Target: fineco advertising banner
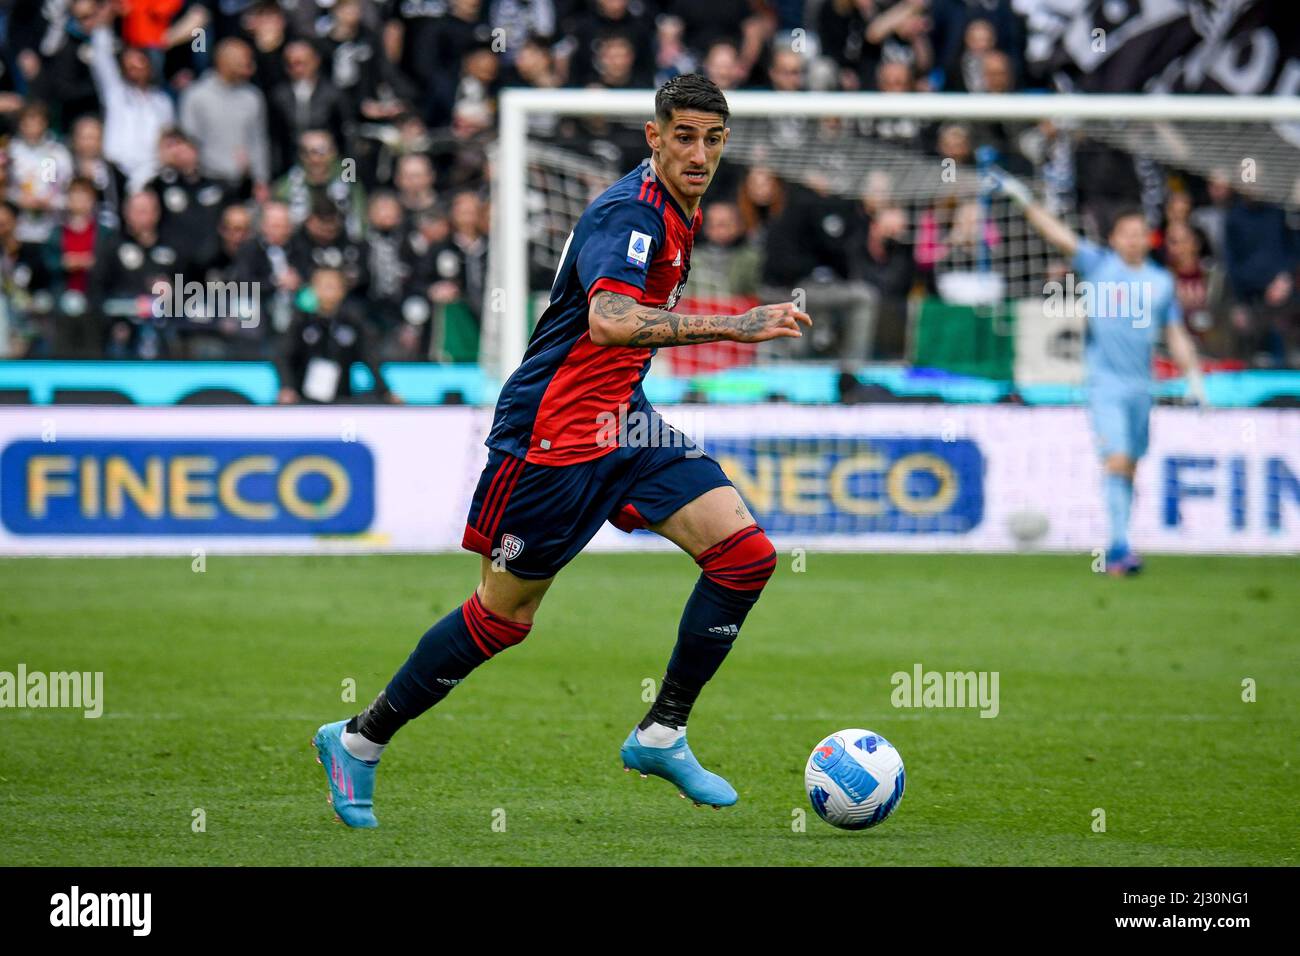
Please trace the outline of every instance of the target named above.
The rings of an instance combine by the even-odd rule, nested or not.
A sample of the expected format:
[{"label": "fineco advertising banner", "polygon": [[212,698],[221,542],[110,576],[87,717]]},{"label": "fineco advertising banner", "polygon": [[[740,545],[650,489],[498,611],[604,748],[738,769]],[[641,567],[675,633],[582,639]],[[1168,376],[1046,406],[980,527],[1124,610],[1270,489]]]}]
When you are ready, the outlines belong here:
[{"label": "fineco advertising banner", "polygon": [[[295,552],[448,551],[459,549],[471,495],[485,461],[490,408],[105,408],[44,406],[0,409],[0,555],[29,555]],[[1084,408],[931,405],[671,407],[660,411],[723,466],[770,537],[783,549],[938,551],[1093,551],[1107,542],[1100,464]],[[1300,412],[1283,409],[1160,409],[1153,411],[1150,450],[1138,469],[1131,538],[1140,551],[1198,553],[1300,553]],[[597,550],[671,548],[651,532],[624,533],[606,525],[590,545]]]}]

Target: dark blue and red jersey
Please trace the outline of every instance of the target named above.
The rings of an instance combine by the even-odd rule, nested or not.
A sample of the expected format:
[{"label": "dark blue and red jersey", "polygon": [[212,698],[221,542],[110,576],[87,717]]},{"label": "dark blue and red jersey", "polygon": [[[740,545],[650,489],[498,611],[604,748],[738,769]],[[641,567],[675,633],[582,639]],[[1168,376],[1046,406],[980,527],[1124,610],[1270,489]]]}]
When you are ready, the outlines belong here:
[{"label": "dark blue and red jersey", "polygon": [[699,209],[689,222],[680,207],[657,179],[648,158],[599,196],[584,212],[564,246],[548,305],[537,323],[521,365],[502,387],[487,445],[535,464],[564,465],[593,460],[616,449],[617,445],[597,440],[603,429],[608,436],[608,421],[619,419],[619,410],[650,412],[641,384],[656,349],[596,345],[591,342],[588,314],[589,299],[602,289],[628,295],[647,305],[667,309],[675,307],[686,283],[694,237],[703,219]]}]

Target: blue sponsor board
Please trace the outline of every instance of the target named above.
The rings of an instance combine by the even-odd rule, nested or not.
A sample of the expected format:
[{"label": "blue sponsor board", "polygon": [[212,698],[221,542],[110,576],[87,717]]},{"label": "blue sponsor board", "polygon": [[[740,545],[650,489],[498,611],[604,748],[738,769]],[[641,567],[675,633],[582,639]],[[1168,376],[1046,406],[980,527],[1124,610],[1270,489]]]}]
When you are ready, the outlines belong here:
[{"label": "blue sponsor board", "polygon": [[977,444],[969,439],[946,441],[937,438],[804,436],[763,438],[723,438],[704,441],[705,450],[724,468],[766,531],[776,534],[847,534],[882,533],[923,534],[963,534],[977,527],[983,518],[985,460]]},{"label": "blue sponsor board", "polygon": [[55,442],[25,440],[9,443],[0,454],[0,521],[11,533],[29,535],[294,535],[359,533],[368,529],[374,517],[375,471],[372,452],[361,443],[327,440],[198,440],[194,439],[62,440]]}]

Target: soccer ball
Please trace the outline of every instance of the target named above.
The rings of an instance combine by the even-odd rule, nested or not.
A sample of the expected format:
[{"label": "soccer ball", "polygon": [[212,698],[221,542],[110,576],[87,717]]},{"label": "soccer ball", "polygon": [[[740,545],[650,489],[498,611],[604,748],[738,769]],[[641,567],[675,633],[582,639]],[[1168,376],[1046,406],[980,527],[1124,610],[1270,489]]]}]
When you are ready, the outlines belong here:
[{"label": "soccer ball", "polygon": [[805,783],[813,808],[821,818],[835,827],[852,830],[866,829],[880,824],[896,810],[905,789],[904,765],[900,754],[885,738],[868,730],[846,729],[830,735],[818,744],[806,762]]}]

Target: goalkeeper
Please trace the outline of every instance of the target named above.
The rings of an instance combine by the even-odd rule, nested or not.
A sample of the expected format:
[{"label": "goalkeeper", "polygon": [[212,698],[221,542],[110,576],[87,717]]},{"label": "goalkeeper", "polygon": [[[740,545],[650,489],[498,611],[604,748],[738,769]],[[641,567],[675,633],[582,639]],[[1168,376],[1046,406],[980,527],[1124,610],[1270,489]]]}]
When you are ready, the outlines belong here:
[{"label": "goalkeeper", "polygon": [[1143,564],[1129,544],[1128,533],[1136,465],[1147,449],[1153,379],[1152,352],[1162,330],[1168,351],[1186,375],[1188,403],[1205,405],[1205,391],[1194,343],[1184,326],[1172,275],[1148,258],[1150,228],[1140,208],[1123,209],[1112,218],[1107,249],[1083,238],[1034,200],[1027,185],[994,167],[989,174],[988,188],[1020,206],[1030,224],[1071,262],[1076,291],[1084,305],[1087,317],[1085,359],[1089,414],[1104,464],[1104,495],[1110,530],[1106,572],[1119,576],[1138,574]]}]

